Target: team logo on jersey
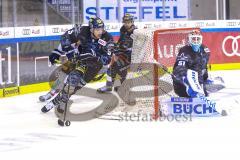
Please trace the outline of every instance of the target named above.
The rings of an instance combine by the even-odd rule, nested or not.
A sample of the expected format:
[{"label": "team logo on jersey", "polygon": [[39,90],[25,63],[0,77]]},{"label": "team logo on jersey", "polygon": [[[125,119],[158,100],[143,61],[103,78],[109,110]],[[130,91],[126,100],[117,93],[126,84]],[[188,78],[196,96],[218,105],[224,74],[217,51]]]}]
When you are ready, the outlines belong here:
[{"label": "team logo on jersey", "polygon": [[210,52],[209,48],[206,47],[205,49],[204,47],[204,51],[207,53],[209,53]]},{"label": "team logo on jersey", "polygon": [[189,58],[186,56],[185,55],[184,51],[183,53],[182,53],[178,56],[178,60],[185,61]]},{"label": "team logo on jersey", "polygon": [[103,46],[106,46],[107,42],[102,39],[99,39],[98,42],[100,44]]}]

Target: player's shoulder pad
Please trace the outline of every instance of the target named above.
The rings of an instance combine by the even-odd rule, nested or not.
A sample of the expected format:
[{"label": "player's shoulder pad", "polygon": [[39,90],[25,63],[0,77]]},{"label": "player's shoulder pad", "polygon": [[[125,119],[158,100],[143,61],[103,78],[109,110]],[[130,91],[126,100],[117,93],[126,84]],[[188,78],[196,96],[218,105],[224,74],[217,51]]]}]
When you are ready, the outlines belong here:
[{"label": "player's shoulder pad", "polygon": [[70,29],[64,32],[65,33],[60,36],[63,38],[69,38],[72,32],[73,32],[73,28]]},{"label": "player's shoulder pad", "polygon": [[113,40],[113,38],[111,34],[108,32],[106,30],[103,34],[101,39],[106,40],[104,41],[108,41]]},{"label": "player's shoulder pad", "polygon": [[184,46],[179,49],[179,51],[177,57],[178,60],[185,60],[186,61],[190,58],[189,55],[191,51],[191,46],[187,45]]},{"label": "player's shoulder pad", "polygon": [[136,28],[137,30],[137,27],[133,24],[131,27],[131,33],[133,33]]},{"label": "player's shoulder pad", "polygon": [[136,25],[133,25],[134,29],[138,29]]},{"label": "player's shoulder pad", "polygon": [[124,32],[126,30],[124,25],[122,25],[120,29],[120,32]]},{"label": "player's shoulder pad", "polygon": [[91,36],[90,27],[88,26],[82,26],[80,30],[79,38],[82,44],[83,43],[87,43],[87,39]]},{"label": "player's shoulder pad", "polygon": [[90,32],[90,27],[88,26],[81,26],[80,31],[80,33],[89,32]]},{"label": "player's shoulder pad", "polygon": [[72,33],[74,30],[74,28],[72,28],[68,30],[64,33],[67,34]]},{"label": "player's shoulder pad", "polygon": [[186,52],[187,54],[187,52],[192,50],[190,45],[187,44],[187,45],[182,46],[179,50],[179,52]]},{"label": "player's shoulder pad", "polygon": [[90,27],[88,26],[82,26],[80,30],[80,34],[85,35],[91,34],[90,29]]},{"label": "player's shoulder pad", "polygon": [[206,46],[204,45],[202,45],[204,52],[209,53],[210,53],[210,49]]}]

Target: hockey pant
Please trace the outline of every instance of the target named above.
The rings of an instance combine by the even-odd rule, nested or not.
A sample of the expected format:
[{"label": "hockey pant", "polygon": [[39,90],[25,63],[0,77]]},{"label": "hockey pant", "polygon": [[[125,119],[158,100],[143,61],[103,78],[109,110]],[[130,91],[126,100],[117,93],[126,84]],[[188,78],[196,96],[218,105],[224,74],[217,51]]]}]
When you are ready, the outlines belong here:
[{"label": "hockey pant", "polygon": [[107,79],[106,86],[112,86],[115,80],[117,75],[121,76],[120,77],[120,79],[121,85],[123,83],[126,78],[127,74],[127,71],[129,67],[131,58],[130,56],[122,54],[117,61],[116,61],[108,68],[107,73]]},{"label": "hockey pant", "polygon": [[[67,62],[61,65],[59,69],[56,73],[56,75],[57,79],[52,83],[50,92],[49,93],[53,94],[53,95],[57,93],[62,90],[63,87],[66,82],[67,76],[69,73],[75,69],[75,65],[73,64],[69,61],[67,61]],[[50,81],[52,81],[51,79],[50,77]]]},{"label": "hockey pant", "polygon": [[[91,62],[85,66],[85,68],[79,67],[78,69],[78,67],[74,70],[69,73],[61,91],[59,93],[52,101],[55,106],[59,106],[60,108],[64,108],[64,104],[68,102],[69,98],[84,86],[92,80],[94,79],[94,78],[101,69],[103,64]],[[68,88],[69,86],[69,90],[68,92]]]}]

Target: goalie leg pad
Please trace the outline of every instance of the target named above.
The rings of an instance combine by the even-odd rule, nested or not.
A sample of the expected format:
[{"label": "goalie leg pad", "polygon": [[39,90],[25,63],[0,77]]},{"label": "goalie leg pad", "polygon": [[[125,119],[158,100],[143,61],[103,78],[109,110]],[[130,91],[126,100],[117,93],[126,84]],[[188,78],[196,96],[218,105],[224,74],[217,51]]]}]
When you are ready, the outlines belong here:
[{"label": "goalie leg pad", "polygon": [[186,90],[187,94],[191,97],[196,97],[198,94],[205,95],[202,87],[199,83],[198,78],[198,73],[195,71],[188,69],[187,72],[187,76],[185,77],[183,77],[183,82],[186,88]]},{"label": "goalie leg pad", "polygon": [[198,77],[198,73],[195,71],[188,69],[187,72],[187,80],[189,84],[189,87],[191,87],[193,91],[199,93],[204,94],[204,93],[203,89],[199,83]]}]

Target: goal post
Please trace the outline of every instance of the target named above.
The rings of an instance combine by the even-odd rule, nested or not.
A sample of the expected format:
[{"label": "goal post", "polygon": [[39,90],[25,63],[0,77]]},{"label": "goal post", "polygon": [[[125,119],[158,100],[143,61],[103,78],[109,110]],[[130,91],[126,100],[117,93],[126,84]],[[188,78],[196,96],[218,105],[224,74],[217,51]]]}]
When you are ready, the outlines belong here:
[{"label": "goal post", "polygon": [[[154,73],[153,71],[154,77],[154,106],[154,116],[155,120],[160,114],[161,106],[161,102],[159,98],[159,91],[158,91],[161,86],[161,84],[159,84],[159,74],[158,69],[159,67],[172,68],[175,62],[179,49],[188,43],[188,34],[193,30],[200,30],[200,28],[180,28],[176,29],[163,29],[155,30],[153,33],[153,60],[152,62],[150,61],[149,63],[157,63],[154,67]],[[167,79],[165,80],[172,83],[172,79]],[[176,96],[173,92],[171,96]],[[166,74],[170,74],[167,71],[166,72]],[[159,64],[161,65],[156,65]]]}]

